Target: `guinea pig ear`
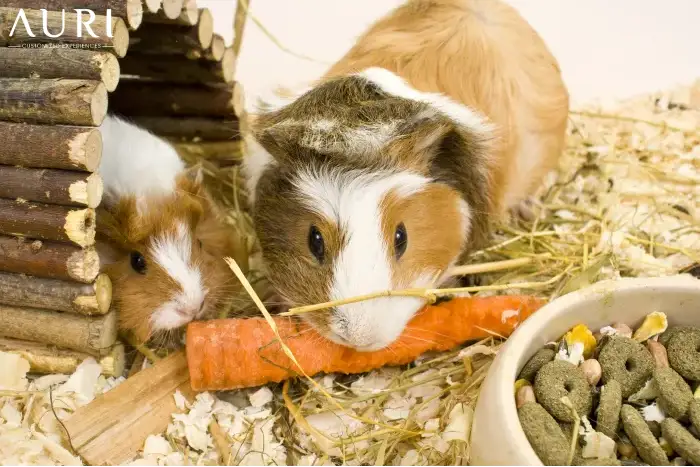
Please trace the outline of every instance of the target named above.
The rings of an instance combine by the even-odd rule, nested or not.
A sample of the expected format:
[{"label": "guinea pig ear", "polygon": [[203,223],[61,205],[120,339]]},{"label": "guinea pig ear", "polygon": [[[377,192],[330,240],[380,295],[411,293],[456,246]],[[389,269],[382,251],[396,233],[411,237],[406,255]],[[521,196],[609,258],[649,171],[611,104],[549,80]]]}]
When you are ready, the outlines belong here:
[{"label": "guinea pig ear", "polygon": [[201,165],[197,164],[187,168],[176,177],[176,186],[178,190],[195,196],[201,196],[203,191],[203,186],[204,174]]}]

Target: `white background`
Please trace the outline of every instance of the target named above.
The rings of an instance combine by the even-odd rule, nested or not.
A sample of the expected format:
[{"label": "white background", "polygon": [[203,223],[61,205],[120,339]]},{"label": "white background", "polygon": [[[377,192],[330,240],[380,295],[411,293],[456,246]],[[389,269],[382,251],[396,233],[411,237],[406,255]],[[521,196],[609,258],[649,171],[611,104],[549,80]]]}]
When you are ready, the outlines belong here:
[{"label": "white background", "polygon": [[[664,89],[676,84],[690,83],[700,76],[700,0],[505,0],[517,8],[542,36],[559,61],[574,102],[621,97]],[[250,0],[252,14],[288,49],[327,63],[337,60],[352,44],[354,39],[371,23],[403,0]],[[257,95],[278,84],[291,85],[317,77],[328,66],[301,59],[281,51],[250,18],[246,25],[236,79],[242,83],[248,96]],[[230,41],[232,37],[232,21],[236,0],[199,0],[199,5],[209,7],[214,13],[216,31]]]}]

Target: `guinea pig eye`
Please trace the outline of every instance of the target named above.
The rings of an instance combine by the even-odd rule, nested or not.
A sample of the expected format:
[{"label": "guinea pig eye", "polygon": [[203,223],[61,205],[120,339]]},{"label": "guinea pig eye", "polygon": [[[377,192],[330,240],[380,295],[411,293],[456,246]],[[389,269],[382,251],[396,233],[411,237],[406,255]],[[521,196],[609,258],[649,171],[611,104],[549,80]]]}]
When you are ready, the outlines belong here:
[{"label": "guinea pig eye", "polygon": [[308,242],[309,249],[313,255],[318,261],[319,263],[323,263],[325,251],[325,247],[323,237],[322,235],[316,226],[312,225],[309,231]]},{"label": "guinea pig eye", "polygon": [[130,262],[131,266],[136,272],[141,274],[145,274],[146,270],[146,261],[143,255],[139,252],[133,251],[130,255]]},{"label": "guinea pig eye", "polygon": [[407,247],[408,242],[408,238],[406,229],[404,223],[400,223],[397,227],[394,236],[394,249],[395,255],[397,260],[400,259],[405,252]]}]

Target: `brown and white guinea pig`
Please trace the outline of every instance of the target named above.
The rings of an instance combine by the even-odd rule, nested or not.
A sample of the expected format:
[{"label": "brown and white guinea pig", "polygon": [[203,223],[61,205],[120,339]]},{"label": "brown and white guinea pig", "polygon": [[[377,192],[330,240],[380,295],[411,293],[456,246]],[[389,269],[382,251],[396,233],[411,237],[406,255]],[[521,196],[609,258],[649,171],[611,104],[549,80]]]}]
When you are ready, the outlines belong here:
[{"label": "brown and white guinea pig", "polygon": [[222,258],[229,255],[238,260],[242,252],[239,238],[217,218],[215,207],[207,197],[196,169],[187,169],[174,148],[163,140],[125,120],[109,115],[100,127],[103,139],[103,154],[99,168],[105,189],[104,209],[99,209],[97,222],[100,257],[113,283],[113,295],[119,314],[121,328],[133,332],[136,337],[145,342],[152,337],[162,338],[159,344],[172,344],[165,337],[195,319],[210,317],[230,303],[237,287],[237,281]]},{"label": "brown and white guinea pig", "polygon": [[[387,290],[434,287],[444,283],[447,269],[488,236],[490,224],[530,197],[548,170],[555,168],[563,147],[568,109],[568,94],[557,63],[537,33],[512,7],[495,0],[410,0],[374,24],[320,80],[298,94],[267,103],[252,115],[245,170],[249,189],[253,196],[254,219],[272,284],[289,305],[313,304]],[[394,341],[424,302],[419,298],[394,297],[369,300],[302,315],[319,331],[332,340],[361,350],[381,349]]]}]

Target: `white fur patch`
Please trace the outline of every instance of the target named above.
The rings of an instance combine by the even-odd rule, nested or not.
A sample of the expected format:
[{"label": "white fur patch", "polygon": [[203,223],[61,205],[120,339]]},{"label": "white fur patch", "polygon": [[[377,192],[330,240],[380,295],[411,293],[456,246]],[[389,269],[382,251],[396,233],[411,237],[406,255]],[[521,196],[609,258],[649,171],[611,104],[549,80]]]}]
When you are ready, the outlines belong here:
[{"label": "white fur patch", "polygon": [[488,134],[493,131],[493,127],[481,113],[457,102],[442,94],[421,92],[411,87],[404,79],[388,70],[377,67],[371,67],[357,74],[376,85],[385,92],[398,97],[424,103],[429,105],[457,123],[479,134]]},{"label": "white fur patch", "polygon": [[[392,173],[366,173],[350,171],[346,172],[301,173],[295,184],[304,196],[304,202],[308,207],[336,223],[346,233],[347,243],[335,262],[333,283],[330,294],[331,300],[351,297],[395,288],[398,284],[392,284],[392,272],[388,257],[389,248],[382,233],[380,203],[390,190],[397,189],[399,196],[407,196],[422,189],[430,180],[420,175],[406,172]],[[340,306],[333,315],[331,328],[338,342],[351,345],[362,350],[375,350],[390,344],[400,335],[408,321],[423,304],[421,299],[407,297],[378,299]],[[401,286],[414,287],[424,287],[432,285],[437,277],[417,277],[414,282]]]},{"label": "white fur patch", "polygon": [[150,195],[171,194],[175,189],[176,176],[185,169],[185,165],[173,147],[162,139],[135,125],[113,116],[107,116],[100,127],[103,149],[99,169],[104,186],[105,194],[113,199],[118,199],[124,196],[133,195],[140,199]]},{"label": "white fur patch", "polygon": [[152,315],[151,320],[154,329],[172,329],[183,325],[191,321],[201,314],[201,309],[207,292],[203,286],[200,269],[191,262],[191,250],[192,238],[184,224],[178,222],[175,234],[155,238],[150,248],[150,253],[161,268],[180,286],[181,290],[174,295],[171,300],[159,307]]},{"label": "white fur patch", "polygon": [[255,194],[258,183],[262,175],[267,168],[274,164],[274,160],[271,154],[256,141],[251,135],[245,136],[246,156],[243,160],[242,171],[245,177],[245,181],[249,203],[252,207],[255,201]]}]

